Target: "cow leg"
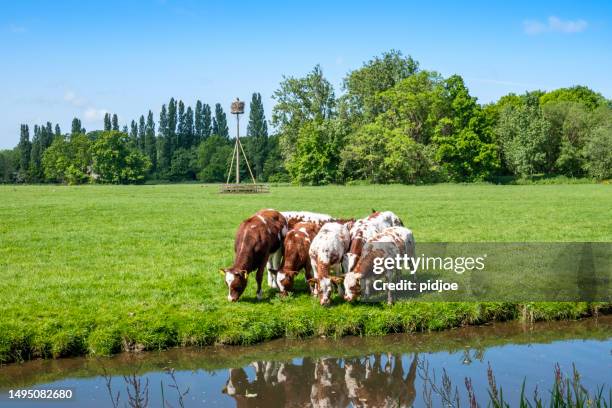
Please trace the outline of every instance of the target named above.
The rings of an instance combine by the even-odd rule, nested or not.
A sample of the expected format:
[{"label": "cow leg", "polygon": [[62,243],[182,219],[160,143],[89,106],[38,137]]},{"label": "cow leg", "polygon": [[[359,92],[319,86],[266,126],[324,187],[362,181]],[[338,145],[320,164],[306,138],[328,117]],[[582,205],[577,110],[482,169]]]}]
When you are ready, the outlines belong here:
[{"label": "cow leg", "polygon": [[263,262],[262,262],[258,268],[256,273],[257,291],[257,299],[260,300],[263,298],[262,289],[262,283],[264,270],[267,262],[267,260]]},{"label": "cow leg", "polygon": [[305,279],[309,289],[312,295],[313,290],[311,284],[310,286],[309,280],[313,278],[312,267],[311,263],[307,261],[304,267]]},{"label": "cow leg", "polygon": [[[313,274],[315,278],[318,277],[317,264],[315,259],[311,258],[311,269]],[[315,284],[312,286],[309,284],[311,292],[313,296],[317,296],[318,295],[318,291]]]},{"label": "cow leg", "polygon": [[279,249],[270,255],[267,263],[268,275],[268,286],[272,288],[278,289],[278,286],[276,276],[281,263],[282,257],[282,251],[283,250]]},{"label": "cow leg", "polygon": [[[337,276],[340,275],[340,274],[342,270],[342,266],[341,264],[337,264],[333,266],[334,270],[334,274]],[[343,297],[344,295],[344,288],[342,284],[337,284],[334,286],[336,286],[339,296]]]}]

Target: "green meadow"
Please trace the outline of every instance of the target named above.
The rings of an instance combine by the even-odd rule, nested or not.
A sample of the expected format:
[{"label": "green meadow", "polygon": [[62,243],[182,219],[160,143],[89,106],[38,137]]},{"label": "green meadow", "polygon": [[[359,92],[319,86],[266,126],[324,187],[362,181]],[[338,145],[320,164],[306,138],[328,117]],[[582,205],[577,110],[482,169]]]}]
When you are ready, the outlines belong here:
[{"label": "green meadow", "polygon": [[187,184],[140,186],[0,186],[0,362],[88,354],[106,355],[123,351],[163,349],[167,347],[218,344],[251,344],[279,337],[301,338],[314,336],[379,335],[395,332],[431,331],[494,320],[524,319],[533,320],[572,319],[610,310],[610,304],[566,303],[445,303],[399,302],[393,305],[347,304],[336,298],[331,307],[324,308],[308,295],[302,278],[298,278],[298,293],[283,299],[266,287],[264,300],[256,301],[254,275],[239,303],[226,302],[227,290],[217,270],[232,263],[234,234],[240,222],[261,208],[326,212],[338,217],[363,217],[373,209],[395,211],[413,231],[417,242],[531,242],[612,241],[612,186],[600,184],[548,185],[462,185],[404,186],[395,185],[305,187],[273,186],[269,195],[219,195],[218,186]]}]

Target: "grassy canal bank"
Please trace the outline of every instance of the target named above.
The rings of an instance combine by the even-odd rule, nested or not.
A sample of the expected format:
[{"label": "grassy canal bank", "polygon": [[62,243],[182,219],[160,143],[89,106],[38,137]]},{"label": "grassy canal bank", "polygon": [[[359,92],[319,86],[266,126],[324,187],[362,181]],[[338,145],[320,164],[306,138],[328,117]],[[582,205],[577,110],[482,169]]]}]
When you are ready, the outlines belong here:
[{"label": "grassy canal bank", "polygon": [[261,208],[325,212],[340,217],[363,217],[373,208],[395,211],[414,232],[417,242],[535,242],[612,241],[612,222],[608,213],[612,190],[607,184],[507,186],[483,185],[275,187],[270,194],[247,196],[218,195],[216,186],[184,185],[128,186],[0,186],[0,362],[88,354],[105,355],[127,350],[152,350],[170,347],[216,344],[251,344],[281,337],[301,338],[314,336],[379,335],[396,332],[433,331],[462,325],[514,319],[545,320],[571,319],[610,311],[610,304],[566,303],[439,303],[399,302],[393,305],[347,304],[336,299],[332,307],[323,308],[307,295],[301,278],[297,294],[282,300],[270,289],[262,302],[255,301],[255,284],[251,281],[240,303],[228,304],[225,285],[216,270],[231,263],[234,233],[240,221]]}]

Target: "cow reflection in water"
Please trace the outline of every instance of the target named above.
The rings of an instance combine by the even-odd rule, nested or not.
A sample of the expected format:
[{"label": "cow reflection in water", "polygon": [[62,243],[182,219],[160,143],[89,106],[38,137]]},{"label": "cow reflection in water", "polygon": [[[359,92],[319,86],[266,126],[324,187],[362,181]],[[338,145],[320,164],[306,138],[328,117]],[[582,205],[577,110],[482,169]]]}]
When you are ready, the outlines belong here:
[{"label": "cow reflection in water", "polygon": [[290,362],[258,362],[252,363],[255,373],[255,379],[251,381],[243,368],[229,370],[230,375],[223,392],[235,399],[237,407],[343,407],[347,406],[360,407],[411,407],[416,397],[415,382],[418,359],[415,354],[409,367],[405,370],[401,355],[381,354],[374,354],[366,357],[342,359],[334,358],[322,358],[316,359],[304,358],[301,365]]}]

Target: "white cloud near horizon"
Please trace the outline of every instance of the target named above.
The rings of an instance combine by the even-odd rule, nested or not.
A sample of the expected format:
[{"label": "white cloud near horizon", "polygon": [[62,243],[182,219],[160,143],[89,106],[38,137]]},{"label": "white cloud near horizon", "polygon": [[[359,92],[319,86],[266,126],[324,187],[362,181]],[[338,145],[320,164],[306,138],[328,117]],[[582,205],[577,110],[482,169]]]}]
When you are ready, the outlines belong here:
[{"label": "white cloud near horizon", "polygon": [[568,34],[583,32],[588,28],[588,22],[582,19],[574,20],[564,20],[555,16],[551,16],[544,22],[536,20],[525,20],[523,23],[524,32],[529,35],[535,35],[548,32],[554,32]]},{"label": "white cloud near horizon", "polygon": [[109,112],[105,109],[98,109],[92,107],[88,108],[84,111],[84,116],[87,121],[95,121],[102,120],[104,116],[104,115]]},{"label": "white cloud near horizon", "polygon": [[102,108],[98,108],[89,103],[83,98],[79,97],[75,92],[71,90],[67,90],[64,95],[64,101],[77,108],[83,109],[83,113],[85,121],[90,122],[102,120],[105,114],[108,113],[108,110]]}]

